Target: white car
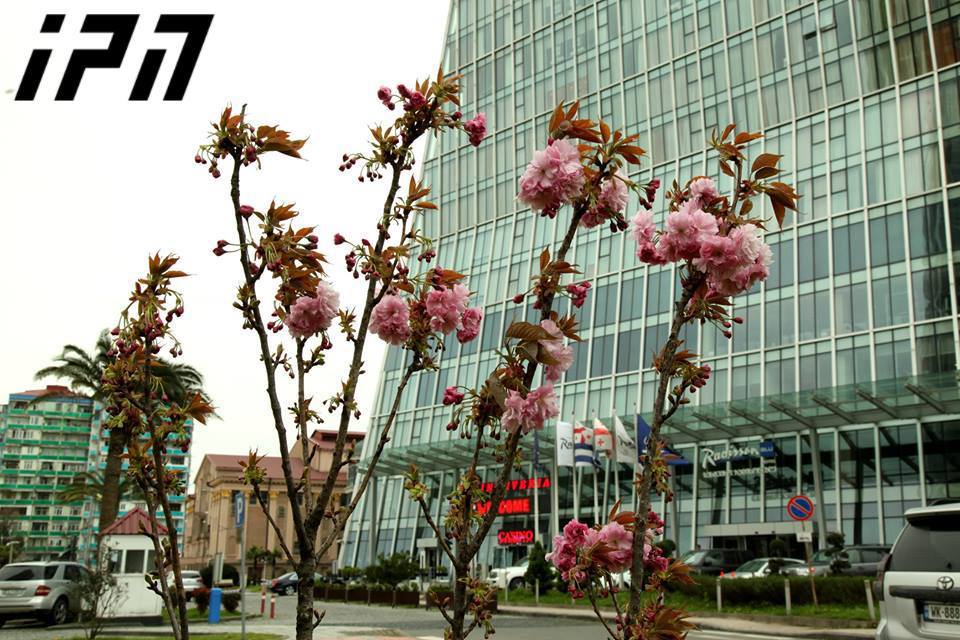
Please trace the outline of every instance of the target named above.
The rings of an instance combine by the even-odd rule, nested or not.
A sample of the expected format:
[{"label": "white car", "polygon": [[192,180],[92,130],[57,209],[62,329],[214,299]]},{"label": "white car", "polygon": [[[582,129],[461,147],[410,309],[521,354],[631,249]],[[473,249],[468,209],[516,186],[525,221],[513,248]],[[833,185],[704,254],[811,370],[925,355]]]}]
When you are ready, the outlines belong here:
[{"label": "white car", "polygon": [[[770,563],[774,558],[765,557],[751,560],[739,566],[735,570],[723,575],[722,578],[729,579],[764,577],[770,575],[771,571]],[[782,565],[781,572],[789,573],[785,570],[789,567],[798,567],[806,564],[805,561],[792,558],[782,558]]]},{"label": "white car", "polygon": [[492,569],[489,574],[487,581],[490,585],[500,589],[516,589],[522,587],[524,583],[524,576],[527,570],[528,562],[528,558],[525,558],[516,565],[511,567]]},{"label": "white car", "polygon": [[187,601],[190,601],[193,593],[197,589],[204,587],[200,572],[192,570],[182,570],[181,575],[183,584],[183,588]]},{"label": "white car", "polygon": [[876,640],[937,640],[960,639],[960,502],[955,501],[921,508],[908,509],[904,515],[906,523],[890,553],[881,564],[877,582],[880,599],[881,620],[876,632]]}]

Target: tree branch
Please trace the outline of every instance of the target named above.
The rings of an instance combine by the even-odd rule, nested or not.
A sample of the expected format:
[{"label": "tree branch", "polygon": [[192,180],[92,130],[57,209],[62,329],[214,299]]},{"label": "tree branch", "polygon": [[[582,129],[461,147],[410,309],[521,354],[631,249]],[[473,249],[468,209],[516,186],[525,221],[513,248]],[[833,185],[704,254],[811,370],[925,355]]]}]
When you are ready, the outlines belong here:
[{"label": "tree branch", "polygon": [[283,533],[269,511],[269,506],[264,499],[258,483],[251,483],[256,498],[268,522],[274,530],[281,548],[293,568],[295,564],[294,556],[290,551],[285,541]]},{"label": "tree branch", "polygon": [[457,562],[457,559],[447,543],[444,536],[430,514],[429,509],[424,499],[421,496],[417,501],[428,524],[434,532],[439,544],[453,564]]}]

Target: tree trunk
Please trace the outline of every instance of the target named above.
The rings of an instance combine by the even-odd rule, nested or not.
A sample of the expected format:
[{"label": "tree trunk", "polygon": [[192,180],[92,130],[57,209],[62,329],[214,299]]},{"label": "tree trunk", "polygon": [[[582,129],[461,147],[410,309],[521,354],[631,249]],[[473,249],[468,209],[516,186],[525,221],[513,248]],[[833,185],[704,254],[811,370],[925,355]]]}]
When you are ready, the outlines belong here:
[{"label": "tree trunk", "polygon": [[305,553],[301,550],[301,561],[297,567],[298,581],[298,586],[296,616],[296,640],[309,640],[313,639],[314,619],[314,577],[316,562],[312,553]]},{"label": "tree trunk", "polygon": [[467,586],[465,580],[460,577],[460,571],[454,566],[455,583],[454,587],[451,630],[451,638],[459,640],[464,638],[465,621],[468,607],[467,596]]},{"label": "tree trunk", "polygon": [[117,519],[120,500],[120,479],[122,471],[122,458],[125,447],[125,435],[121,429],[109,429],[108,451],[105,468],[103,474],[103,492],[101,500],[99,520],[99,532],[103,531]]}]

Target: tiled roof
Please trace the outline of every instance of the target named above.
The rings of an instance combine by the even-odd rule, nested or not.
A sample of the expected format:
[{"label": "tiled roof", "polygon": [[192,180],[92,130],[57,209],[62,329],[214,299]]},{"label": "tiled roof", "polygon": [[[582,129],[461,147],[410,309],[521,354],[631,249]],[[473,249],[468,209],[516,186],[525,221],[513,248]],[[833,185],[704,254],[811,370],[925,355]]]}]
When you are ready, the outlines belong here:
[{"label": "tiled roof", "polygon": [[[141,535],[146,531],[150,531],[151,527],[151,523],[148,514],[139,507],[136,507],[112,523],[101,532],[101,536],[110,535]],[[161,535],[165,535],[168,531],[162,524],[157,523],[158,531]]]},{"label": "tiled roof", "polygon": [[[321,448],[326,449],[333,449],[335,445],[335,441],[338,433],[338,429],[315,429],[309,436],[310,441]],[[347,434],[348,441],[357,441],[362,440],[367,433],[358,431],[348,431]]]},{"label": "tiled roof", "polygon": [[47,385],[45,389],[29,390],[11,394],[17,396],[29,396],[33,397],[50,396],[59,397],[82,398],[87,398],[87,396],[73,391],[68,387],[61,385]]},{"label": "tiled roof", "polygon": [[[235,471],[238,478],[242,474],[242,468],[238,462],[246,457],[242,455],[216,454],[206,454],[203,460],[209,460],[215,469],[221,471]],[[259,463],[266,473],[267,479],[278,480],[283,479],[282,466],[282,459],[278,456],[266,456],[261,459]],[[303,470],[303,462],[299,459],[291,456],[290,461],[293,477],[299,477]],[[327,476],[315,470],[311,472],[313,480],[322,480]]]}]

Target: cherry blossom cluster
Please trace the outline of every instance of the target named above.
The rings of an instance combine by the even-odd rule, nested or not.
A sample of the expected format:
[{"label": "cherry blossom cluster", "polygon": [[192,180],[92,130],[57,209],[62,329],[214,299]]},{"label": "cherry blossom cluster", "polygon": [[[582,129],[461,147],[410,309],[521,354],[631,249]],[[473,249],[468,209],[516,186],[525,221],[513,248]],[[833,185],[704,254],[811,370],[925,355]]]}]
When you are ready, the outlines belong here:
[{"label": "cherry blossom cluster", "polygon": [[[604,579],[613,574],[628,570],[632,563],[633,535],[631,528],[632,514],[624,513],[605,524],[590,527],[574,518],[566,524],[561,535],[554,536],[552,552],[546,556],[560,572],[563,580],[567,581],[569,591],[574,598],[584,597],[583,589],[597,583],[603,589],[611,585],[604,585]],[[653,574],[668,571],[669,560],[655,543],[655,538],[663,533],[663,520],[651,510],[648,514],[648,527],[645,533],[643,555],[645,569]]]},{"label": "cherry blossom cluster", "polygon": [[431,285],[424,288],[420,296],[406,300],[397,293],[387,293],[373,309],[370,321],[370,330],[390,345],[403,346],[412,337],[426,338],[421,334],[428,332],[447,334],[456,331],[457,340],[462,344],[474,340],[478,335],[484,312],[478,307],[467,307],[470,293],[466,286],[458,282],[444,283],[442,279],[444,271],[438,267],[431,271]]},{"label": "cherry blossom cluster", "polygon": [[578,147],[575,143],[564,139],[555,140],[551,138],[546,149],[535,151],[528,166],[520,179],[518,199],[544,216],[554,218],[562,205],[572,202],[580,194],[585,182],[585,177]]},{"label": "cherry blossom cluster", "polygon": [[501,417],[501,426],[508,431],[512,432],[520,430],[525,434],[535,429],[541,430],[547,420],[554,418],[559,415],[558,400],[552,383],[548,382],[538,388],[530,391],[524,396],[516,390],[508,390],[505,402],[505,409]]},{"label": "cherry blossom cluster", "polygon": [[292,335],[297,338],[306,338],[317,334],[329,328],[333,320],[338,315],[339,301],[339,295],[326,281],[320,280],[314,295],[300,297],[291,307],[285,318],[284,323]]},{"label": "cherry blossom cluster", "polygon": [[772,260],[772,252],[759,235],[759,228],[753,223],[736,221],[714,212],[713,204],[721,198],[712,179],[701,177],[690,182],[684,199],[675,201],[676,208],[667,215],[664,229],[657,231],[651,211],[641,211],[634,217],[631,234],[637,244],[636,256],[643,262],[656,265],[674,262],[685,262],[694,270],[706,275],[708,295],[730,296],[749,290],[753,284],[767,278]]}]

